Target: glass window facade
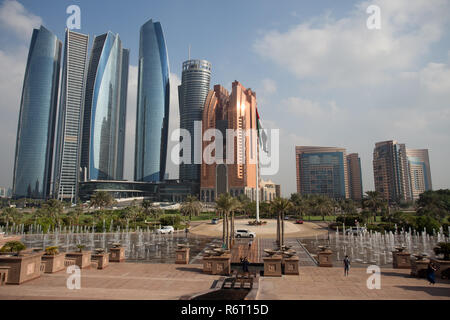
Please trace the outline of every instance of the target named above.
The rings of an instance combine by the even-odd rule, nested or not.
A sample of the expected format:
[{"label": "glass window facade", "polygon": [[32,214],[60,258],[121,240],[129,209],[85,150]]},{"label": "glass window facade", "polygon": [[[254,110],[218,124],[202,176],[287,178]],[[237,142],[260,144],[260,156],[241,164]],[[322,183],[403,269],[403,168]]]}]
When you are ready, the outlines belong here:
[{"label": "glass window facade", "polygon": [[124,138],[119,139],[120,134],[125,134],[125,121],[120,121],[121,116],[126,112],[126,99],[121,99],[127,88],[127,79],[122,76],[124,72],[128,73],[128,64],[123,65],[124,50],[118,35],[109,32],[95,38],[89,65],[86,89],[86,96],[83,126],[81,165],[86,180],[117,180],[123,178],[123,160],[119,156],[124,150]]},{"label": "glass window facade", "polygon": [[139,66],[136,123],[135,166],[134,176],[136,181],[156,182],[164,179],[166,167],[168,136],[169,108],[170,99],[169,66],[166,46],[162,29],[160,23],[150,20],[141,27],[140,36]]},{"label": "glass window facade", "polygon": [[41,25],[40,29],[34,29],[32,36],[25,74],[21,101],[16,144],[13,184],[13,198],[27,198],[46,199],[50,196],[51,173],[57,104],[62,44],[52,32]]}]

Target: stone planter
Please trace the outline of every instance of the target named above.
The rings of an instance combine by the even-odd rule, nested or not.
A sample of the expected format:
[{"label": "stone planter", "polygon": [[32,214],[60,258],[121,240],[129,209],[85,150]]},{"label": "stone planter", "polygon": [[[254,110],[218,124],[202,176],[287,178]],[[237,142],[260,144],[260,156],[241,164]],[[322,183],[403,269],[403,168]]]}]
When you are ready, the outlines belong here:
[{"label": "stone planter", "polygon": [[56,255],[45,255],[45,253],[42,257],[42,260],[45,264],[45,268],[44,272],[47,273],[54,273],[62,270],[65,268],[64,264],[65,256],[64,252]]},{"label": "stone planter", "polygon": [[109,264],[109,254],[107,253],[101,253],[99,254],[92,254],[91,259],[97,261],[98,265],[97,269],[102,269],[106,268]]},{"label": "stone planter", "polygon": [[34,253],[21,256],[0,256],[0,265],[3,267],[9,267],[6,283],[9,284],[20,284],[24,282],[32,280],[40,277],[40,269],[42,253]]},{"label": "stone planter", "polygon": [[213,256],[211,257],[212,265],[211,274],[216,275],[229,275],[231,271],[231,255],[229,254],[222,254],[224,255],[217,256]]},{"label": "stone planter", "polygon": [[442,260],[434,258],[433,258],[429,260],[433,263],[436,265],[437,269],[435,273],[436,276],[442,278],[447,278],[444,276],[448,275],[446,276],[448,277],[450,273],[450,260]]},{"label": "stone planter", "polygon": [[181,249],[177,249],[176,252],[176,259],[175,263],[178,264],[189,264],[189,258],[190,248],[183,248]]},{"label": "stone planter", "polygon": [[393,261],[393,268],[398,269],[410,269],[411,267],[411,262],[410,253],[403,251],[394,251],[393,253],[392,251]]},{"label": "stone planter", "polygon": [[291,256],[293,257],[283,259],[284,267],[284,274],[287,275],[299,275],[299,257],[297,256]]},{"label": "stone planter", "polygon": [[77,260],[75,264],[81,269],[85,268],[89,268],[91,265],[91,251],[84,251],[80,252],[74,252],[66,253],[66,257],[69,258]]},{"label": "stone planter", "polygon": [[415,277],[424,278],[426,277],[426,272],[428,268],[428,265],[430,261],[429,259],[424,259],[420,260],[416,259],[411,259],[411,271],[410,275]]},{"label": "stone planter", "polygon": [[270,276],[281,277],[282,275],[282,256],[278,255],[274,255],[270,257],[265,257],[263,258],[264,264],[264,276]]},{"label": "stone planter", "polygon": [[123,262],[125,259],[125,248],[123,247],[119,247],[115,248],[110,248],[110,255],[109,262]]},{"label": "stone planter", "polygon": [[209,257],[203,257],[202,262],[203,260],[203,273],[210,274],[212,273],[212,267],[213,261],[211,256],[207,256]]},{"label": "stone planter", "polygon": [[332,253],[332,251],[327,249],[328,250],[319,251],[317,257],[318,255],[318,259],[319,267],[331,267],[333,266],[331,257]]},{"label": "stone planter", "polygon": [[10,267],[2,266],[0,266],[0,286],[5,285],[7,281],[8,275],[8,274]]}]

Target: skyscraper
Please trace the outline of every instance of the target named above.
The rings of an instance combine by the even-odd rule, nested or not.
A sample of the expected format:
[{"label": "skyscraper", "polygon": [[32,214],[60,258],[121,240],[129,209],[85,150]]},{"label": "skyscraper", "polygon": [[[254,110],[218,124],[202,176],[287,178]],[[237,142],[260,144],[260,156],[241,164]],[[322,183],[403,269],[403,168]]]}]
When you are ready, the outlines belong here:
[{"label": "skyscraper", "polygon": [[136,121],[136,129],[135,168],[134,177],[136,181],[156,182],[164,179],[166,167],[168,136],[168,128],[170,100],[169,67],[167,52],[163,32],[160,23],[150,20],[141,27],[140,34],[139,65],[138,87]]},{"label": "skyscraper", "polygon": [[417,200],[421,193],[432,189],[432,184],[430,167],[428,149],[408,149],[407,147],[406,151],[408,162],[411,185],[411,188],[413,200]]},{"label": "skyscraper", "polygon": [[362,179],[361,168],[361,161],[357,153],[352,153],[347,155],[347,166],[348,174],[349,190],[349,194],[351,199],[357,201],[361,201],[363,197]]},{"label": "skyscraper", "polygon": [[[247,89],[236,80],[232,85],[231,95],[223,86],[217,85],[208,93],[203,114],[203,134],[210,129],[217,129],[222,135],[224,144],[219,144],[220,139],[216,138],[213,142],[203,141],[202,151],[209,154],[206,149],[211,143],[215,145],[213,153],[215,160],[210,163],[203,161],[201,165],[201,192],[200,196],[202,201],[213,202],[221,193],[229,193],[233,196],[246,195],[252,200],[256,198],[256,179],[257,137],[256,94],[251,89]],[[227,135],[227,129],[231,129],[234,134],[231,141]],[[232,159],[227,155],[227,149],[233,150]]]},{"label": "skyscraper", "polygon": [[383,198],[391,203],[395,202],[412,200],[411,187],[405,144],[400,144],[394,140],[390,140],[376,143],[373,155],[373,163],[375,190],[381,194]]},{"label": "skyscraper", "polygon": [[61,84],[61,90],[58,123],[55,162],[54,194],[59,199],[69,199],[73,202],[76,198],[78,191],[78,183],[80,163],[81,133],[81,126],[84,103],[85,84],[87,71],[87,56],[89,40],[89,36],[75,32],[66,29],[64,51],[63,70]]},{"label": "skyscraper", "polygon": [[119,35],[109,32],[102,35],[95,37],[90,58],[86,86],[85,103],[83,121],[81,158],[82,180],[123,180],[123,162],[125,125],[127,80],[129,51],[123,48]]},{"label": "skyscraper", "polygon": [[202,119],[202,114],[206,98],[208,94],[210,86],[211,70],[211,64],[205,60],[188,60],[183,63],[182,68],[182,80],[181,84],[178,88],[180,113],[180,128],[185,129],[189,132],[191,139],[190,150],[182,150],[182,152],[190,152],[191,163],[184,163],[180,164],[179,178],[182,180],[188,180],[200,182],[200,164],[195,163],[197,158],[201,158],[201,147],[194,151],[194,140],[198,146],[201,146],[201,132],[194,136],[194,126],[195,122],[201,123]]},{"label": "skyscraper", "polygon": [[297,188],[297,192],[303,195],[321,195],[336,199],[342,199],[349,198],[349,186],[347,169],[346,150],[343,148],[327,147],[305,146],[296,146]]},{"label": "skyscraper", "polygon": [[61,51],[62,45],[55,35],[43,26],[38,29],[34,28],[25,72],[18,125],[13,180],[13,197],[18,198],[26,197],[40,199],[47,199],[50,195],[54,138],[60,70]]}]

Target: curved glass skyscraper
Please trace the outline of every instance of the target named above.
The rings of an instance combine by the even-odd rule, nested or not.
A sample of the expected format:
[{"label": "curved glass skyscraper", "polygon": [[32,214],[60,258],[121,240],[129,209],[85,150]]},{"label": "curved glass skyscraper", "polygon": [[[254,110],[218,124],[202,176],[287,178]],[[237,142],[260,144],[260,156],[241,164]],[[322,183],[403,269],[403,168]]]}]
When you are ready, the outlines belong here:
[{"label": "curved glass skyscraper", "polygon": [[13,198],[25,198],[48,199],[50,192],[50,185],[57,104],[61,54],[62,44],[52,32],[41,26],[39,30],[34,28],[25,73],[20,109],[16,146],[13,183]]},{"label": "curved glass skyscraper", "polygon": [[[200,182],[200,164],[195,164],[194,157],[195,159],[194,141],[196,141],[198,146],[202,145],[201,132],[199,132],[200,136],[194,136],[194,124],[196,120],[201,124],[204,104],[210,88],[211,68],[211,63],[205,60],[188,60],[183,63],[182,70],[182,82],[178,89],[179,96],[180,118],[180,128],[185,129],[190,133],[191,139],[191,159],[190,163],[182,163],[180,166],[179,178],[182,180],[188,180],[196,182]],[[199,149],[201,160],[201,146]]]},{"label": "curved glass skyscraper", "polygon": [[128,58],[128,50],[122,48],[122,44],[118,35],[108,32],[108,33],[95,37],[90,58],[86,85],[85,104],[83,123],[81,162],[83,174],[82,180],[123,180],[123,160],[124,140],[120,136],[125,134],[125,122],[123,118],[126,114],[126,99],[122,99],[127,90]]},{"label": "curved glass skyscraper", "polygon": [[154,182],[163,180],[165,175],[168,137],[169,106],[170,100],[169,69],[168,57],[163,32],[160,23],[150,20],[141,27],[140,34],[139,68],[136,123],[135,171],[134,174],[135,181],[141,181]]}]

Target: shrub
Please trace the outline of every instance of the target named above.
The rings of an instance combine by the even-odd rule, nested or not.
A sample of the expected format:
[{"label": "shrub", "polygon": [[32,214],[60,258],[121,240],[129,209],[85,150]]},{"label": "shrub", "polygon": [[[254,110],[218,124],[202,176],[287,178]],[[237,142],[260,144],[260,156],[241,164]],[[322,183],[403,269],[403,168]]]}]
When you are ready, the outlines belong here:
[{"label": "shrub", "polygon": [[58,246],[50,246],[45,249],[45,255],[53,255],[53,256],[58,254],[59,253]]},{"label": "shrub", "polygon": [[438,246],[433,249],[435,254],[438,255],[442,255],[444,256],[444,260],[450,260],[450,243],[442,242],[441,242],[436,245]]},{"label": "shrub", "polygon": [[433,229],[437,231],[439,230],[440,226],[439,222],[435,219],[431,217],[427,216],[420,216],[418,217],[417,217],[415,222],[416,226],[416,230],[422,231],[425,227],[428,234],[433,234]]},{"label": "shrub", "polygon": [[363,219],[359,216],[353,215],[351,216],[339,216],[336,218],[336,222],[341,225],[344,224],[345,224],[346,228],[348,226],[355,226],[355,220],[356,220],[360,223],[364,222],[363,221]]},{"label": "shrub", "polygon": [[175,227],[176,225],[180,225],[182,221],[182,217],[180,215],[176,214],[177,215],[165,215],[161,217],[160,216],[159,222],[160,220],[161,225],[165,226],[166,225],[170,225]]},{"label": "shrub", "polygon": [[8,252],[20,254],[21,251],[26,249],[26,247],[22,242],[18,241],[8,241],[0,250],[0,252]]}]

